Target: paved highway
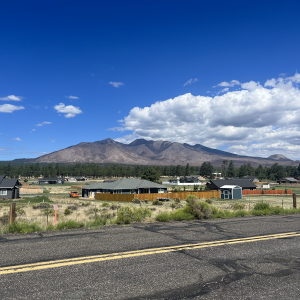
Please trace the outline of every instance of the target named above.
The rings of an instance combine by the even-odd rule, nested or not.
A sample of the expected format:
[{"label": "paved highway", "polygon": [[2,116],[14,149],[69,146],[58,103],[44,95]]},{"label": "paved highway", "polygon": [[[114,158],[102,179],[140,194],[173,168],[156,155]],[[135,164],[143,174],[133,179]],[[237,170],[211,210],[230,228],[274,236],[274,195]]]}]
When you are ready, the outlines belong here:
[{"label": "paved highway", "polygon": [[223,220],[212,220],[197,222],[177,222],[162,224],[139,225],[124,227],[116,226],[106,227],[100,230],[76,230],[52,233],[24,235],[0,235],[0,299],[7,299],[300,299],[300,215],[290,215],[288,216],[251,217]]}]

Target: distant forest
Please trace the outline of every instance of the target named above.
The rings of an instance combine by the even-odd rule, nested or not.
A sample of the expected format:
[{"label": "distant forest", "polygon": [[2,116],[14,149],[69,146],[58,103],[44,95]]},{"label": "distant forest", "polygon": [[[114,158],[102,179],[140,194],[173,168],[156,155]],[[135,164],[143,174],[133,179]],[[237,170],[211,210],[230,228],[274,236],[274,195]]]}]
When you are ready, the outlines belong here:
[{"label": "distant forest", "polygon": [[264,179],[275,180],[281,179],[285,177],[300,177],[300,163],[298,167],[286,166],[282,166],[276,163],[270,167],[264,167],[260,165],[256,168],[252,167],[250,163],[243,165],[235,169],[233,161],[224,160],[221,169],[215,169],[210,162],[205,162],[200,166],[190,166],[188,163],[185,167],[180,165],[174,166],[143,166],[139,165],[135,166],[109,165],[102,166],[95,164],[83,164],[65,165],[48,163],[50,164],[41,164],[12,165],[9,163],[5,165],[0,165],[0,175],[5,175],[11,178],[17,178],[21,177],[26,178],[37,178],[41,176],[46,177],[85,176],[91,178],[124,177],[140,177],[149,169],[154,169],[159,176],[169,176],[173,177],[177,176],[200,175],[212,179],[214,179],[213,172],[221,172],[223,177],[233,177],[256,176],[260,180]]}]

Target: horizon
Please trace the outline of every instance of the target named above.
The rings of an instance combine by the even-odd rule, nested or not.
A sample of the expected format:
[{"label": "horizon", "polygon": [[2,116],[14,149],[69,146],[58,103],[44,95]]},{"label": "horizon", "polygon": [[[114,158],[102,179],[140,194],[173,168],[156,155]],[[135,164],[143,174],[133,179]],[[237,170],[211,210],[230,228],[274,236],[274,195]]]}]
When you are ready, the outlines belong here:
[{"label": "horizon", "polygon": [[282,2],[252,0],[251,5],[235,0],[228,2],[217,0],[208,2],[192,0],[188,1],[133,1],[129,3],[118,0],[106,3],[92,1],[83,5],[81,1],[51,2],[51,6],[41,1],[28,2],[17,0],[0,4],[1,11],[8,12],[2,16],[1,46],[0,97],[0,161],[8,161],[21,158],[34,158],[78,144],[84,140],[88,142],[105,139],[108,134],[116,141],[128,144],[137,139],[169,141],[203,146],[239,155],[266,158],[274,154],[280,154],[293,160],[300,160],[300,76],[299,39],[295,39],[300,29],[299,16],[300,2],[293,0]]}]

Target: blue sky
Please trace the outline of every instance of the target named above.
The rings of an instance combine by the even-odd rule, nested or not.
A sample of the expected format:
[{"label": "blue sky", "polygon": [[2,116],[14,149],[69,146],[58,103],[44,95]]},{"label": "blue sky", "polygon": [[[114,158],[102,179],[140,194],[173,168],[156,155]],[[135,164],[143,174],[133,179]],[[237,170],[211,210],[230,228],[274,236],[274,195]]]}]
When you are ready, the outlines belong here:
[{"label": "blue sky", "polygon": [[300,42],[299,1],[138,1],[30,1],[2,1],[0,5],[1,16],[0,51],[0,160],[35,157],[82,142],[92,142],[110,137],[126,144],[137,138],[169,140],[175,142],[199,143],[206,146],[230,151],[234,153],[267,157],[275,153],[280,153],[294,159],[300,159],[300,93],[299,56]]}]

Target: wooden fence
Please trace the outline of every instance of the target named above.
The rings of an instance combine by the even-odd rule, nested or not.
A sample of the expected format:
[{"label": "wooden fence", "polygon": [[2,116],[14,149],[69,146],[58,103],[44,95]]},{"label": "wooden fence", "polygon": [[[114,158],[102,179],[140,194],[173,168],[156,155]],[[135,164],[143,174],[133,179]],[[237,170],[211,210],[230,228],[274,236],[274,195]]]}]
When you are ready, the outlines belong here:
[{"label": "wooden fence", "polygon": [[132,198],[137,198],[140,200],[146,200],[153,201],[157,199],[158,198],[174,198],[185,199],[189,195],[195,195],[198,199],[203,198],[220,198],[220,191],[207,191],[205,192],[187,192],[165,193],[158,193],[136,194],[112,194],[96,193],[95,195],[95,199],[99,200],[114,201],[121,201],[130,202],[134,199]]},{"label": "wooden fence", "polygon": [[43,190],[40,186],[39,189],[35,188],[31,188],[31,187],[29,188],[20,188],[19,190],[20,194],[42,194],[43,192]]},{"label": "wooden fence", "polygon": [[[285,191],[286,190],[264,190],[264,194],[267,195],[281,195],[286,194],[291,195],[292,194],[292,190],[288,189],[290,190],[287,190],[287,194]],[[262,190],[243,190],[242,193],[244,195],[263,195]]]}]

